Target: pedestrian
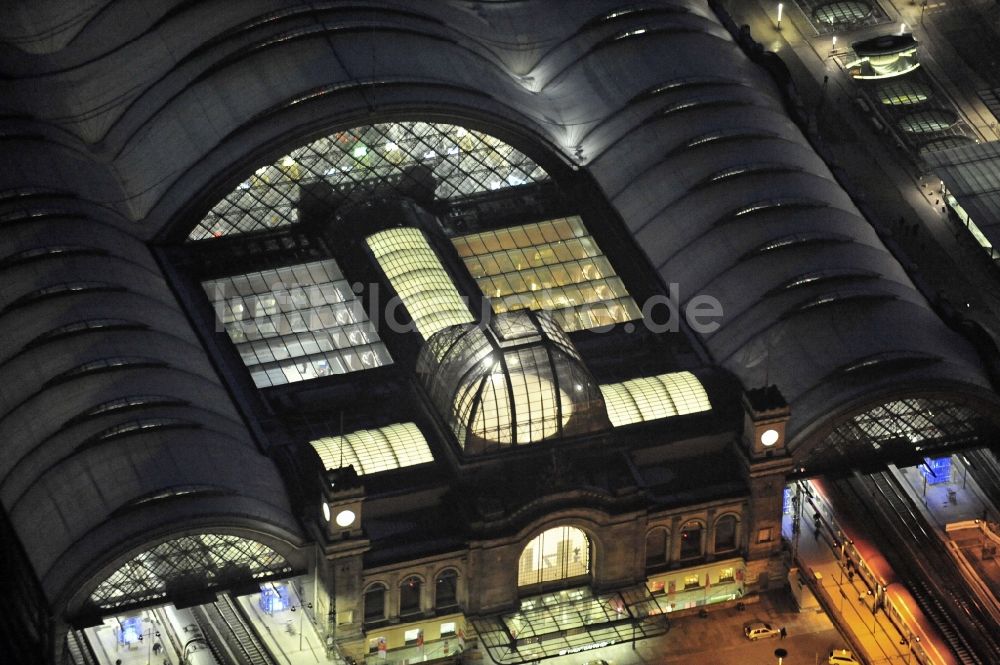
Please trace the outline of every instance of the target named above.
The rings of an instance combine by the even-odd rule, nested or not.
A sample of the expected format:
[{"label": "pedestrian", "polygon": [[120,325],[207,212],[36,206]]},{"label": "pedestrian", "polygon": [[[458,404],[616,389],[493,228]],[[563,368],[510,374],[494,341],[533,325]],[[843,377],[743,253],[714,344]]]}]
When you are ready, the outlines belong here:
[{"label": "pedestrian", "polygon": [[780,639],[784,639],[787,635],[787,631],[785,627],[783,625],[780,629]]}]

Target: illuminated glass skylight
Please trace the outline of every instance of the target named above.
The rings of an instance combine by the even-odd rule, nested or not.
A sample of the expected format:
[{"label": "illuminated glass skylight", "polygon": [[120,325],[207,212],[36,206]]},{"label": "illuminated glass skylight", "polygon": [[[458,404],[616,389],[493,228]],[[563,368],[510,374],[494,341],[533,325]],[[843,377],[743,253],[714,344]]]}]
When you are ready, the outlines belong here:
[{"label": "illuminated glass skylight", "polygon": [[601,389],[609,417],[612,423],[616,427],[663,418],[706,411],[712,409],[707,394],[699,380],[691,372],[679,372],[634,379],[620,383],[602,385]]},{"label": "illuminated glass skylight", "polygon": [[191,241],[266,230],[297,223],[301,197],[309,195],[310,185],[325,181],[339,196],[347,196],[357,191],[370,191],[379,186],[404,184],[406,169],[422,164],[431,170],[437,182],[435,197],[449,199],[548,180],[548,174],[527,156],[495,137],[455,125],[411,121],[363,126],[325,136],[295,149],[269,165],[262,166],[213,207],[189,235]]},{"label": "illuminated glass skylight", "polygon": [[425,438],[417,426],[410,421],[376,429],[356,431],[342,436],[327,437],[310,442],[326,469],[334,469],[353,465],[359,476],[431,462],[434,460]]},{"label": "illuminated glass skylight", "polygon": [[499,313],[524,309],[549,311],[563,330],[572,331],[611,325],[641,318],[639,308],[578,215],[499,230],[483,232],[454,238],[454,245],[484,294],[490,298],[494,312]]},{"label": "illuminated glass skylight", "polygon": [[276,269],[231,276],[203,282],[203,286],[230,338],[234,343],[258,388],[285,384],[329,375],[346,373],[390,364],[392,359],[335,261],[323,260]]},{"label": "illuminated glass skylight", "polygon": [[435,253],[420,230],[413,228],[394,228],[377,233],[367,238],[367,244],[412,318],[417,329],[425,340],[435,333],[449,326],[474,322],[469,309]]}]

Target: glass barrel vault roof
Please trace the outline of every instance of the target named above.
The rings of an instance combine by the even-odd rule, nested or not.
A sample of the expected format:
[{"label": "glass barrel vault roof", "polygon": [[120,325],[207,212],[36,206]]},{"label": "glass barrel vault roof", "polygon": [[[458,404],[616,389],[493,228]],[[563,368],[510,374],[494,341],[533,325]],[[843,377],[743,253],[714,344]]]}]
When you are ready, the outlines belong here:
[{"label": "glass barrel vault roof", "polygon": [[366,241],[373,254],[409,313],[417,329],[424,339],[449,326],[474,322],[469,309],[446,270],[420,230],[413,228],[396,228],[383,231],[368,237]]},{"label": "glass barrel vault roof", "polygon": [[699,380],[690,372],[685,371],[633,379],[621,383],[605,384],[600,386],[611,422],[616,427],[668,417],[711,410],[711,406],[707,394]]},{"label": "glass barrel vault roof", "polygon": [[359,476],[431,462],[434,460],[425,437],[415,423],[406,422],[375,429],[359,430],[342,436],[326,437],[310,442],[326,469],[336,469],[352,464]]}]

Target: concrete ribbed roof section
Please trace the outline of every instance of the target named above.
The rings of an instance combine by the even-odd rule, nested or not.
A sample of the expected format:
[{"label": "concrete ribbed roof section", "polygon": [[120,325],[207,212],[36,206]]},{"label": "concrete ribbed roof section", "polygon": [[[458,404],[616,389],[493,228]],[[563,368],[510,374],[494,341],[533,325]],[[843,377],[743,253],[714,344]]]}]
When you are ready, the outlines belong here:
[{"label": "concrete ribbed roof section", "polygon": [[[150,540],[192,531],[225,529],[265,542],[293,559],[302,539],[279,474],[272,461],[258,449],[145,244],[123,229],[106,210],[50,192],[22,190],[20,195],[9,191],[0,203],[0,340],[0,498],[52,603],[62,607],[81,581],[98,579]],[[85,610],[86,598],[80,598],[76,610]]]},{"label": "concrete ribbed roof section", "polygon": [[[63,197],[72,216],[84,202],[120,221],[115,227],[94,220],[92,210],[72,218],[51,214],[51,224],[93,229],[86,237],[113,246],[103,262],[69,258],[13,269],[1,292],[6,305],[51,280],[73,276],[127,286],[130,298],[148,300],[150,329],[162,332],[99,335],[124,355],[154,355],[168,366],[148,371],[188,377],[191,404],[182,415],[202,424],[213,440],[198,449],[251,450],[235,415],[140,241],[190,228],[216,202],[257,167],[327,130],[396,118],[439,118],[488,129],[542,162],[554,156],[591,173],[666,284],[677,283],[683,301],[702,293],[717,298],[724,308],[719,330],[698,334],[712,360],[736,374],[748,388],[775,382],[792,405],[792,446],[821,430],[837,417],[888,397],[925,391],[991,404],[995,399],[973,349],[939,320],[782,108],[772,80],[747,58],[703,0],[462,2],[20,2],[1,21],[5,114],[0,123],[8,167],[0,173],[0,192],[24,192],[7,204],[32,215]],[[4,425],[38,443],[19,443],[18,464],[29,476],[2,489],[44,577],[55,575],[82,533],[111,533],[107,512],[182,471],[181,453],[165,446],[150,447],[168,458],[132,484],[107,474],[136,474],[125,450],[92,478],[80,461],[111,446],[60,459],[71,446],[53,427],[90,403],[71,406],[63,387],[44,383],[98,347],[67,340],[44,350],[15,352],[4,367]],[[280,524],[287,517],[273,487],[277,479],[263,460],[260,475],[244,463],[237,495],[246,513]],[[8,332],[28,324],[36,334],[56,319],[42,303],[0,317]],[[121,389],[101,388],[106,377],[82,378],[107,395],[152,390],[144,373],[120,372]],[[58,519],[68,532],[52,542],[33,534],[27,515]],[[104,296],[95,291],[66,296],[64,302],[97,307]],[[42,423],[19,415],[43,402],[58,410]],[[10,229],[47,229],[49,216],[9,226]],[[78,483],[92,500],[69,501]],[[236,483],[219,464],[217,482]]]}]

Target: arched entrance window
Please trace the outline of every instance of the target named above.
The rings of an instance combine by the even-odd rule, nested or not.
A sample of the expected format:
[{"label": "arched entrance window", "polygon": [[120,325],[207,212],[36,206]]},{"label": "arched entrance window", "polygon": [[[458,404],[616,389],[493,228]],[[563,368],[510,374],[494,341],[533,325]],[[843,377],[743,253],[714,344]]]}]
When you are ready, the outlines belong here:
[{"label": "arched entrance window", "polygon": [[420,597],[422,584],[420,579],[415,576],[410,576],[403,581],[400,588],[400,616],[404,615],[418,613],[421,611]]},{"label": "arched entrance window", "polygon": [[714,548],[716,553],[720,552],[731,551],[737,549],[738,543],[738,527],[739,523],[736,515],[724,515],[715,523],[715,541]]},{"label": "arched entrance window", "polygon": [[368,587],[364,594],[364,619],[365,623],[377,622],[385,618],[385,595],[387,588],[383,583],[375,583]]},{"label": "arched entrance window", "polygon": [[525,586],[590,574],[590,546],[589,539],[583,531],[574,527],[564,526],[550,529],[538,535],[523,550],[520,558],[518,578],[518,586]]},{"label": "arched entrance window", "polygon": [[698,558],[703,555],[702,541],[704,528],[700,522],[692,520],[684,524],[681,529],[681,534],[680,559]]},{"label": "arched entrance window", "polygon": [[435,609],[441,609],[458,606],[457,588],[458,573],[454,570],[445,570],[437,576],[435,587]]},{"label": "arched entrance window", "polygon": [[646,538],[646,549],[645,554],[647,567],[663,564],[668,560],[668,552],[667,548],[669,542],[668,533],[665,528],[659,527],[649,531]]}]

